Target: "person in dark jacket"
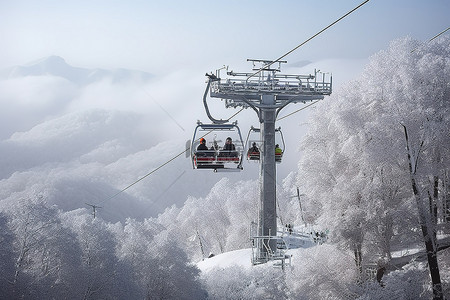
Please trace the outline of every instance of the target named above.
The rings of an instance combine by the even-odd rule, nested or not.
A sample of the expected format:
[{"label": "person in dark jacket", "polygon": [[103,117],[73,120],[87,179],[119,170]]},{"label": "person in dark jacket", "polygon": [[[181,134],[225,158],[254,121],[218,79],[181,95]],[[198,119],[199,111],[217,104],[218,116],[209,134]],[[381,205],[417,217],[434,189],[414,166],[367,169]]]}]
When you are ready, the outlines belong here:
[{"label": "person in dark jacket", "polygon": [[253,142],[252,147],[248,150],[247,155],[247,157],[251,160],[259,160],[260,156],[259,148],[257,146],[256,142]]},{"label": "person in dark jacket", "polygon": [[230,151],[235,150],[235,146],[232,142],[231,136],[230,138],[229,136],[226,140],[226,142],[223,148],[223,150],[228,150]]},{"label": "person in dark jacket", "polygon": [[200,139],[200,144],[197,148],[197,150],[201,150],[200,151],[204,150],[208,150],[207,146],[206,145],[206,140],[203,138]]},{"label": "person in dark jacket", "polygon": [[254,143],[253,141],[252,148],[249,149],[250,152],[259,153],[259,150],[255,141]]}]

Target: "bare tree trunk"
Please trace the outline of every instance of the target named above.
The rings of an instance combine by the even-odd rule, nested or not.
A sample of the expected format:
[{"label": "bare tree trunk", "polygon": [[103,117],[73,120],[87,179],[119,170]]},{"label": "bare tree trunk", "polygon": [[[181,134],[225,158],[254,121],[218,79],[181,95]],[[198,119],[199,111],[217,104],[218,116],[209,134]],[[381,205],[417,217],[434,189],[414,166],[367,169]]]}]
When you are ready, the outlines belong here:
[{"label": "bare tree trunk", "polygon": [[362,245],[358,243],[354,245],[354,253],[355,257],[354,258],[355,262],[358,272],[358,283],[362,283],[364,279],[363,276],[362,257]]},{"label": "bare tree trunk", "polygon": [[[438,200],[435,194],[436,193],[433,193],[433,197],[428,191],[429,207],[429,211],[431,218],[431,225],[434,239],[436,242],[437,234],[438,212],[437,202]],[[436,176],[435,179],[437,178]]]},{"label": "bare tree trunk", "polygon": [[434,175],[433,199],[433,213],[434,237],[437,242],[436,234],[437,235],[438,215],[438,211],[439,191],[439,177]]},{"label": "bare tree trunk", "polygon": [[443,222],[445,223],[449,223],[450,221],[450,182],[449,178],[450,178],[448,171],[444,171],[443,182],[443,199],[442,203],[443,215]]},{"label": "bare tree trunk", "polygon": [[438,218],[438,206],[437,206],[439,195],[439,176],[434,176],[434,181],[433,194],[434,206],[433,214],[435,223],[437,224]]},{"label": "bare tree trunk", "polygon": [[389,262],[390,261],[392,260],[391,247],[391,240],[393,236],[393,223],[392,218],[391,216],[387,216],[384,221],[385,223],[385,228],[383,236],[384,240],[383,239],[384,244],[383,246],[384,250],[384,254]]},{"label": "bare tree trunk", "polygon": [[444,299],[443,294],[437,258],[437,253],[434,241],[434,236],[431,230],[427,224],[426,211],[423,205],[418,187],[416,182],[416,178],[417,160],[418,156],[415,157],[415,163],[413,163],[410,150],[407,129],[403,124],[404,132],[406,141],[407,153],[411,183],[415,199],[418,207],[419,219],[424,240],[426,249],[428,262],[432,281],[433,293],[433,300]]}]

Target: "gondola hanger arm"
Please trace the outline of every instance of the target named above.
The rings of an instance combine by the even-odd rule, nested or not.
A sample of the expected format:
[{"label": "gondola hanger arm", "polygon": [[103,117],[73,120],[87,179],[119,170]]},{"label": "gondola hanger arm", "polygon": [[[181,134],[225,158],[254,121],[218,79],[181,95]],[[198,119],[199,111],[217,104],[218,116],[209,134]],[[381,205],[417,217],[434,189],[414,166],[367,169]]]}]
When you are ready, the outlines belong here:
[{"label": "gondola hanger arm", "polygon": [[211,114],[209,110],[208,105],[206,100],[209,89],[212,82],[220,80],[218,77],[213,74],[206,74],[206,75],[208,78],[207,86],[206,87],[203,98],[203,102],[205,109],[207,115],[210,120],[215,124],[223,124],[229,122],[229,119],[225,120],[221,119],[215,119]]}]

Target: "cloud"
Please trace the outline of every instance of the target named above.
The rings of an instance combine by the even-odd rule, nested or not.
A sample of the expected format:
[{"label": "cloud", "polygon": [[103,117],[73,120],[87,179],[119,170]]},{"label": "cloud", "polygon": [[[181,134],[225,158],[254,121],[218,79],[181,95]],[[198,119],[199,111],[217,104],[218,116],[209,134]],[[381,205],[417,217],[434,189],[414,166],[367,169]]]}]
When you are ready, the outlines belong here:
[{"label": "cloud", "polygon": [[[157,126],[150,129],[144,127],[145,115],[133,112],[93,109],[68,113],[41,123],[27,131],[14,133],[9,139],[0,142],[0,166],[0,201],[6,203],[42,194],[50,204],[54,204],[64,210],[70,210],[85,206],[85,202],[105,207],[103,217],[111,221],[123,220],[127,217],[141,218],[155,216],[169,206],[174,204],[181,205],[189,195],[198,196],[206,194],[216,181],[222,177],[219,173],[211,177],[212,171],[199,172],[192,170],[191,161],[182,153],[185,149],[185,140],[167,140],[159,143],[152,135],[157,135]],[[126,187],[154,171],[158,171],[116,196],[109,198]],[[237,180],[243,179],[245,174],[235,176]]]},{"label": "cloud", "polygon": [[[209,170],[193,170],[191,161],[182,155],[174,158],[185,150],[186,140],[191,138],[197,120],[209,123],[203,107],[202,98],[206,84],[204,74],[194,74],[187,69],[141,81],[133,77],[134,72],[121,72],[125,76],[117,80],[109,73],[91,82],[80,84],[83,80],[76,82],[64,74],[57,74],[58,67],[49,64],[30,75],[25,73],[17,77],[9,77],[0,81],[0,101],[2,105],[12,102],[8,112],[2,111],[3,117],[7,118],[9,127],[1,129],[0,152],[0,201],[6,202],[41,194],[51,203],[64,210],[70,210],[84,207],[89,203],[102,206],[99,215],[113,221],[131,217],[141,218],[156,215],[172,204],[182,205],[189,196],[200,197],[205,196],[219,179],[228,176],[231,185],[243,180],[253,180],[259,177],[259,164],[244,162],[244,171],[236,173],[214,173]],[[302,125],[306,120],[307,112],[303,111],[277,123],[283,130],[287,146],[283,163],[278,166],[278,182],[294,169],[299,159],[298,144],[306,127]],[[301,63],[305,67],[295,73],[313,72],[315,67],[333,71],[333,65],[345,70],[345,75],[351,76],[351,62],[326,61],[312,64]],[[243,111],[232,120],[238,120],[244,140],[251,125],[258,127],[258,119],[253,110],[248,109]],[[211,112],[216,118],[228,118],[239,109],[225,109],[222,100],[208,98]],[[300,104],[285,108],[280,116],[301,108]],[[116,193],[129,186],[127,190],[112,198]],[[57,59],[57,66],[63,62]]]},{"label": "cloud", "polygon": [[[151,144],[151,133],[142,129],[142,116],[135,113],[100,110],[88,110],[88,111],[68,113],[60,117],[43,122],[24,132],[16,132],[8,139],[0,142],[0,148],[3,155],[0,158],[1,165],[0,178],[6,178],[14,172],[29,169],[47,163],[67,162],[78,158],[90,153],[99,147],[104,147],[109,143],[112,153],[119,147],[121,151],[115,151],[116,156],[126,154]],[[144,139],[149,137],[149,141]]]},{"label": "cloud", "polygon": [[50,117],[56,116],[64,112],[72,99],[77,96],[78,90],[71,82],[59,77],[49,76],[27,76],[0,81],[0,104],[2,108],[0,111],[0,139],[5,138],[16,131],[26,130],[38,123]]}]

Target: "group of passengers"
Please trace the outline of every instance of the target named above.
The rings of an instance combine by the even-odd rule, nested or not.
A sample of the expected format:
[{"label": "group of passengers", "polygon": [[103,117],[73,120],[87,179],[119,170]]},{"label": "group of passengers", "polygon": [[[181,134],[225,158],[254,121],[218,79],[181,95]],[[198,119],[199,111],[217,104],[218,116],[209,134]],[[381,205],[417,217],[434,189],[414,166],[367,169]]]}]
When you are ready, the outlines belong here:
[{"label": "group of passengers", "polygon": [[[206,145],[206,139],[202,138],[201,137],[199,146],[197,148],[198,151],[213,150],[219,150],[219,147],[216,141],[214,140],[213,144],[209,150],[207,146]],[[227,137],[226,141],[222,149],[222,150],[231,151],[236,151],[235,146],[232,142],[232,141],[231,137]],[[250,148],[248,152],[251,153],[259,153],[259,150],[255,141],[254,143],[253,141],[252,148]],[[275,149],[275,154],[277,155],[281,155],[282,153],[282,149],[278,146],[280,145],[276,144]]]},{"label": "group of passengers", "polygon": [[[257,146],[256,142],[253,142],[252,146],[248,151],[248,155],[250,156],[259,155],[259,150]],[[279,146],[279,144],[276,144],[275,147],[275,153],[276,155],[280,155],[282,154],[282,150]]]},{"label": "group of passengers", "polygon": [[[216,141],[214,139],[214,142],[210,149],[206,146],[206,140],[203,138],[200,139],[200,144],[197,148],[197,150],[203,151],[206,150],[219,150],[219,147]],[[227,138],[222,150],[234,151],[235,150],[235,146],[232,142],[232,141],[231,137],[229,137]]]}]

